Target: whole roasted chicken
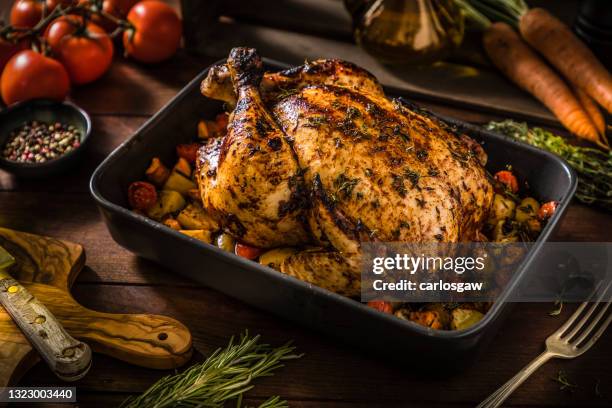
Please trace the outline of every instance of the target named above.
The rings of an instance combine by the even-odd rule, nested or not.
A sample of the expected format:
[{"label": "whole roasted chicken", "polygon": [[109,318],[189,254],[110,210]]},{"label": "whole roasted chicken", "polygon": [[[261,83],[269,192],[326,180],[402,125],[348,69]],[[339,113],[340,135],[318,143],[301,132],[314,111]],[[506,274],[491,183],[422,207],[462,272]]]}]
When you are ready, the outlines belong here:
[{"label": "whole roasted chicken", "polygon": [[284,259],[280,266],[282,272],[342,294],[351,295],[359,293],[359,256],[362,243],[370,241],[450,242],[473,240],[486,219],[493,197],[493,189],[484,169],[486,156],[478,144],[426,113],[401,101],[388,99],[374,76],[353,64],[338,60],[319,60],[281,72],[263,72],[262,61],[254,49],[236,48],[231,51],[226,64],[213,68],[201,85],[202,95],[223,101],[232,108],[227,136],[210,140],[199,152],[197,176],[203,205],[226,231],[245,243],[262,248],[293,246],[304,249]]}]

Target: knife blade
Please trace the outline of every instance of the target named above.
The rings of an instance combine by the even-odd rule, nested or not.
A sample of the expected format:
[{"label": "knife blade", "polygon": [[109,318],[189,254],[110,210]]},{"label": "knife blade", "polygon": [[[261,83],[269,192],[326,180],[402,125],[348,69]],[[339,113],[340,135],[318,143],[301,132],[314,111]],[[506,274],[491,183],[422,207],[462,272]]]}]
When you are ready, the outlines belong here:
[{"label": "knife blade", "polygon": [[0,245],[0,302],[34,348],[40,355],[57,377],[65,381],[75,381],[84,377],[91,367],[92,355],[90,347],[86,344],[75,339],[66,332],[54,315],[21,284],[9,274],[10,268],[16,264],[15,258],[4,248]]}]

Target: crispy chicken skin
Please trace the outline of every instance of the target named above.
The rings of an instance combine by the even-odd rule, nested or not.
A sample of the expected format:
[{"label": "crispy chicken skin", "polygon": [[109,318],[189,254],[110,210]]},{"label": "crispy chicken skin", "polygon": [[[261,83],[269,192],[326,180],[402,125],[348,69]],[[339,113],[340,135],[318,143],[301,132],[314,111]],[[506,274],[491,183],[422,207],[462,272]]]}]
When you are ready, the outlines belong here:
[{"label": "crispy chicken skin", "polygon": [[285,137],[261,100],[258,87],[262,76],[261,60],[254,55],[254,51],[240,48],[232,51],[228,64],[237,97],[237,105],[230,117],[227,136],[222,140],[212,140],[201,149],[198,162],[198,181],[203,204],[212,215],[217,218],[227,231],[245,243],[264,248],[305,243],[310,239],[304,227],[302,212],[304,196],[301,172]]},{"label": "crispy chicken skin", "polygon": [[359,294],[359,247],[365,241],[446,242],[473,240],[486,219],[493,197],[493,190],[483,166],[486,156],[479,145],[417,108],[386,97],[376,79],[361,68],[339,60],[320,60],[278,73],[261,74],[261,62],[254,50],[239,48],[231,51],[228,63],[210,71],[201,88],[203,95],[235,104],[227,136],[222,141],[214,140],[201,149],[198,164],[199,185],[205,207],[215,215],[228,231],[244,242],[261,247],[315,243],[325,250],[299,252],[281,263],[281,271],[306,281],[346,295]]},{"label": "crispy chicken skin", "polygon": [[[373,75],[352,63],[336,59],[318,60],[279,72],[265,72],[260,85],[260,93],[265,102],[272,103],[280,97],[294,93],[307,86],[314,84],[322,84],[333,85],[352,89],[357,92],[377,95],[384,98],[384,93],[381,86]],[[229,106],[234,107],[236,103],[236,93],[234,92],[229,68],[227,64],[223,64],[211,68],[206,78],[202,81],[200,89],[202,94],[207,97],[226,102]]]}]

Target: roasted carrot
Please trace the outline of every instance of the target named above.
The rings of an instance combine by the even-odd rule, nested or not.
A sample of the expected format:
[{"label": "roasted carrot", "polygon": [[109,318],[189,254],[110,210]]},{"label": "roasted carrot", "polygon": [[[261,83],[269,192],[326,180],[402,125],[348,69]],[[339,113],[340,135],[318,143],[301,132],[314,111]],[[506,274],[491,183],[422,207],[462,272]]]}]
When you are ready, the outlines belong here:
[{"label": "roasted carrot", "polygon": [[499,22],[493,24],[486,30],[483,38],[484,48],[494,64],[509,78],[525,90],[533,95],[552,111],[562,124],[574,134],[595,143],[599,142],[599,136],[597,130],[589,117],[566,83],[525,43],[511,26],[505,23]]},{"label": "roasted carrot", "polygon": [[567,80],[583,90],[609,112],[612,113],[612,76],[585,44],[578,39],[565,24],[545,10],[540,8],[533,8],[523,15],[519,22],[519,28],[522,36],[531,46],[542,54]]}]

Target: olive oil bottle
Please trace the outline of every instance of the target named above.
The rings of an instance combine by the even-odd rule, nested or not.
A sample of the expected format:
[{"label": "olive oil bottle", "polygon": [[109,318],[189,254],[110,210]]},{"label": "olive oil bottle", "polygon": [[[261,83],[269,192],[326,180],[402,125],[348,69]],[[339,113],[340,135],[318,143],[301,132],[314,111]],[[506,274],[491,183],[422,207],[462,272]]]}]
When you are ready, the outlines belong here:
[{"label": "olive oil bottle", "polygon": [[382,62],[392,64],[422,64],[434,62],[443,59],[462,42],[464,33],[464,17],[453,0],[345,0],[345,6],[352,16],[355,41],[363,48]]}]

